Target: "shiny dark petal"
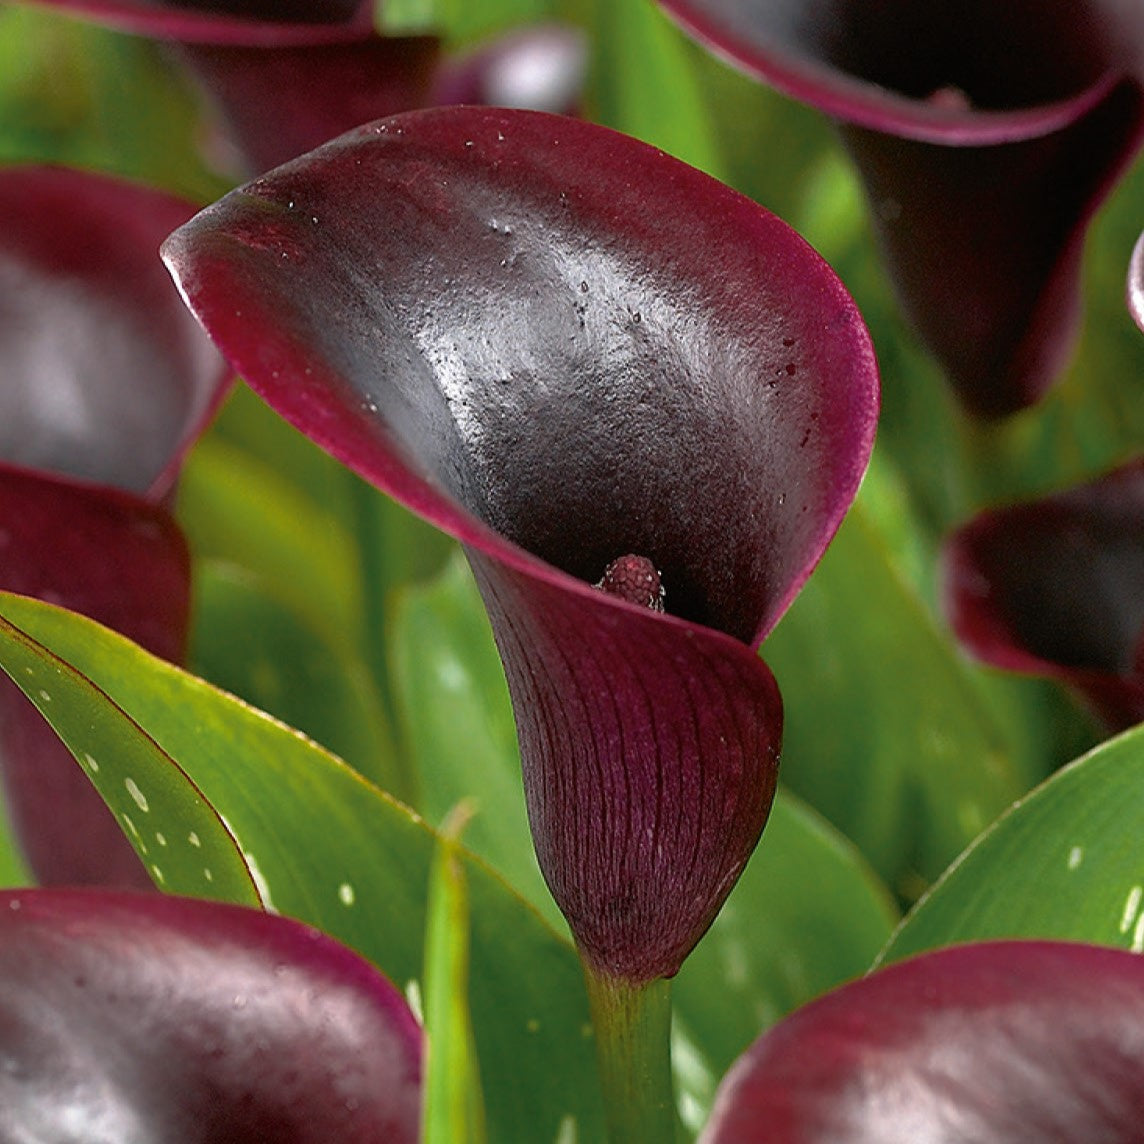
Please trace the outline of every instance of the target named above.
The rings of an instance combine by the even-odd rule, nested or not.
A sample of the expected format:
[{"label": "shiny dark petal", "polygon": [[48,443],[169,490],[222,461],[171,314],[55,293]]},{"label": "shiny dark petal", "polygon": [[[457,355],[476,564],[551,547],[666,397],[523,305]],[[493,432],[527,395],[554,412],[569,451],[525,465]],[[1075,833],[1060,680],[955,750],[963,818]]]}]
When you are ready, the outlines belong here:
[{"label": "shiny dark petal", "polygon": [[413,1144],[418,1138],[422,1040],[420,1031],[396,989],[354,953],[299,923],[247,909],[176,897],[56,889],[2,892],[0,900],[0,1130],[5,1140],[149,1142],[254,1144],[353,1141],[363,1144]]}]

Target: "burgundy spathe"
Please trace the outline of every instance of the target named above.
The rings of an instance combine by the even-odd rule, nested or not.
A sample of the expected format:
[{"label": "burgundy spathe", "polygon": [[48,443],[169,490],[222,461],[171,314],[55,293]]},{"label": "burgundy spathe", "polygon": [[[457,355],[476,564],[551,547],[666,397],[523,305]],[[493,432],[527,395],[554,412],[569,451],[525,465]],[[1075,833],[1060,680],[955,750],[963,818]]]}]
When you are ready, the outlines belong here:
[{"label": "burgundy spathe", "polygon": [[997,941],[938,950],[880,969],[810,1003],[764,1033],[724,1078],[700,1144],[1030,1144],[1137,1141],[1144,1103],[1144,960],[1128,950],[1049,941]]},{"label": "burgundy spathe", "polygon": [[[168,510],[181,458],[221,401],[231,377],[225,364],[182,308],[157,256],[162,237],[193,213],[193,205],[165,194],[99,175],[57,167],[9,167],[0,172],[0,209],[8,222],[0,239],[0,347],[5,363],[5,382],[0,394],[0,586],[78,610],[134,639],[161,656],[178,662],[184,655],[189,615],[189,561],[184,541]],[[44,883],[151,884],[115,819],[54,733],[11,683],[5,680],[0,708],[0,755],[10,812],[33,873]]]},{"label": "burgundy spathe", "polygon": [[1067,365],[1078,330],[1080,261],[1088,223],[1144,141],[1144,7],[1131,0],[1021,0],[987,7],[974,0],[921,4],[910,1],[825,0],[815,4],[753,0],[660,0],[661,6],[692,34],[748,73],[835,118],[867,188],[872,218],[905,311],[970,411],[988,417],[1006,416],[1037,401]]},{"label": "burgundy spathe", "polygon": [[0,891],[0,1125],[5,1140],[178,1141],[182,1144],[260,1144],[288,1140],[296,1144],[412,1144],[419,1139],[423,1034],[397,989],[354,952],[301,923],[253,909],[173,896],[56,888]]},{"label": "burgundy spathe", "polygon": [[[868,336],[853,303],[829,269],[792,230],[746,199],[658,151],[601,127],[542,113],[468,108],[422,111],[367,125],[227,196],[169,239],[164,254],[190,306],[235,367],[273,406],[342,461],[464,543],[492,620],[515,708],[530,819],[541,867],[585,957],[601,972],[637,981],[672,974],[713,918],[756,843],[773,796],[781,730],[779,690],[755,650],[809,574],[849,505],[868,460],[878,405],[877,375]],[[643,556],[661,573],[667,611],[659,614],[593,588],[616,558]]]},{"label": "burgundy spathe", "polygon": [[1094,481],[1035,500],[986,511],[955,531],[945,544],[944,561],[946,608],[957,637],[974,655],[999,668],[1055,678],[1083,697],[1110,729],[1120,730],[1144,720],[1144,458],[1137,457]]}]

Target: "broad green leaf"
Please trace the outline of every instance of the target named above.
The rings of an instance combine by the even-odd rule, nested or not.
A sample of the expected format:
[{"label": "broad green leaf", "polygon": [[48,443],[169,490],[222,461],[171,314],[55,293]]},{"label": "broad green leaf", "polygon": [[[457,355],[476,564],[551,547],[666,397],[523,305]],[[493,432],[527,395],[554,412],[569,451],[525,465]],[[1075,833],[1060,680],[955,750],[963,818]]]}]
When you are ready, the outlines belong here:
[{"label": "broad green leaf", "polygon": [[503,671],[486,614],[467,564],[459,551],[434,582],[409,587],[396,596],[388,640],[403,741],[407,744],[420,779],[419,811],[433,824],[440,823],[451,808],[463,799],[472,803],[475,815],[466,828],[466,846],[486,860],[563,933],[566,928],[537,867],[525,810],[515,725]]},{"label": "broad green leaf", "polygon": [[20,887],[34,883],[14,836],[4,808],[3,791],[0,789],[0,888]]},{"label": "broad green leaf", "polygon": [[937,630],[921,602],[897,574],[885,545],[859,506],[852,510],[820,565],[762,650],[782,688],[786,713],[783,771],[785,782],[856,843],[884,879],[908,898],[939,874],[967,843],[1027,788],[1016,769],[1007,740],[951,643]]},{"label": "broad green leaf", "polygon": [[911,912],[881,958],[895,960],[922,950],[958,942],[1010,937],[1047,938],[1106,944],[1144,953],[1144,726],[1105,743],[1056,774],[997,821],[958,859]]},{"label": "broad green leaf", "polygon": [[865,972],[899,919],[890,894],[852,845],[789,793],[780,789],[761,842],[715,923],[680,971],[674,983],[676,1061],[684,1120],[695,1129],[705,1120],[716,1085],[729,1066],[765,1028],[821,993]]},{"label": "broad green leaf", "polygon": [[[159,851],[167,889],[257,903],[313,924],[369,957],[397,984],[419,993],[426,919],[425,897],[436,836],[418,818],[310,740],[78,615],[26,598],[0,593],[0,664],[50,716],[77,758],[97,761],[86,770],[116,812],[130,814],[154,864]],[[472,1013],[492,1139],[545,1141],[574,1130],[583,1141],[600,1139],[601,1113],[587,1006],[579,965],[571,948],[479,861],[465,858],[472,908]],[[203,881],[203,865],[209,862],[213,878]]]},{"label": "broad green leaf", "polygon": [[592,13],[595,54],[589,92],[589,103],[594,119],[658,147],[716,177],[726,175],[718,138],[697,75],[698,69],[711,66],[699,48],[690,42],[651,0],[594,0]]},{"label": "broad green leaf", "polygon": [[470,812],[464,804],[459,804],[444,824],[432,865],[425,970],[425,1028],[428,1042],[422,1129],[423,1144],[483,1144],[486,1138],[483,1105],[469,1010],[469,908],[467,884],[457,841]]},{"label": "broad green leaf", "polygon": [[51,723],[111,809],[157,885],[173,893],[259,906],[264,901],[253,867],[245,858],[228,824],[156,742],[91,679],[79,673],[9,620],[21,617],[27,608],[45,610],[47,605],[3,593],[4,608],[0,620],[0,665]]},{"label": "broad green leaf", "polygon": [[249,569],[320,630],[333,637],[355,641],[363,612],[356,547],[344,524],[318,495],[287,478],[286,472],[215,432],[200,441],[189,457],[179,484],[178,517],[198,558],[222,559]]},{"label": "broad green leaf", "polygon": [[260,577],[236,565],[215,559],[196,563],[194,592],[195,610],[189,661],[194,672],[316,739],[381,788],[399,796],[406,789],[387,720],[368,670],[351,648],[335,644],[284,603]]}]

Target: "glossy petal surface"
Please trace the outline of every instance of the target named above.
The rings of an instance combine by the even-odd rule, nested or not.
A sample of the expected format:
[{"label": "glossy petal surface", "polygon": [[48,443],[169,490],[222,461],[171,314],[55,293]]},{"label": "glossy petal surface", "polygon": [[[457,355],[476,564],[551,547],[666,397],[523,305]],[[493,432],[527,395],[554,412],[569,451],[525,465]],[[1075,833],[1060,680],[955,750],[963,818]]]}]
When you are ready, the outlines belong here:
[{"label": "glossy petal surface", "polygon": [[[0,403],[0,586],[69,606],[118,629],[165,658],[180,659],[185,651],[189,605],[189,567],[184,542],[164,509],[183,455],[220,400],[230,371],[181,306],[157,256],[161,239],[194,211],[187,202],[113,179],[64,168],[12,167],[0,172],[0,206],[7,223],[0,237],[0,350],[5,364]],[[146,885],[150,882],[105,806],[50,730],[23,698],[5,684],[0,712],[5,782],[19,837],[37,877],[46,882]]]},{"label": "glossy petal surface", "polygon": [[1037,400],[1068,361],[1078,320],[1078,260],[1087,222],[1144,139],[1144,16],[1138,6],[1113,0],[1013,4],[987,9],[971,0],[919,6],[900,0],[875,6],[851,0],[825,0],[811,5],[761,0],[660,0],[689,31],[750,73],[843,122],[843,136],[865,180],[872,216],[907,314],[972,412],[988,416],[1007,415]]},{"label": "glossy petal surface", "polygon": [[[849,504],[867,459],[877,407],[877,379],[866,329],[836,278],[794,233],[753,204],[663,154],[601,128],[538,113],[456,108],[406,115],[366,127],[229,195],[172,238],[164,253],[191,307],[238,370],[283,414],[362,475],[465,542],[493,622],[514,699],[532,827],[544,871],[587,956],[606,972],[644,978],[672,972],[713,916],[753,847],[771,800],[780,730],[779,698],[771,675],[752,652],[809,574]],[[591,588],[612,561],[630,552],[650,558],[663,577],[668,615],[636,607]]]},{"label": "glossy petal surface", "polygon": [[124,488],[159,499],[171,489],[183,454],[219,402],[227,372],[221,359],[186,314],[164,274],[157,252],[163,237],[193,214],[194,206],[178,198],[103,176],[63,167],[8,167],[0,172],[0,211],[7,222],[0,234],[0,344],[5,382],[0,395],[0,461]]},{"label": "glossy petal surface", "polygon": [[303,925],[256,911],[181,898],[57,890],[0,893],[0,1125],[7,1140],[115,1140],[121,1144],[150,1141],[323,1142],[338,1140],[396,1144],[418,1140],[421,1036],[399,993],[369,965],[344,947]]},{"label": "glossy petal surface", "polygon": [[984,513],[957,531],[946,544],[945,565],[947,609],[958,638],[976,655],[997,667],[1055,677],[1082,694],[1109,725],[1118,730],[1144,719],[1144,459],[1137,459],[1092,483],[1036,501]]},{"label": "glossy petal surface", "polygon": [[369,33],[373,22],[372,0],[32,0],[37,3],[125,31],[157,38],[214,44],[236,44],[274,46],[336,42],[361,38]]},{"label": "glossy petal surface", "polygon": [[1096,1141],[1125,1144],[1138,1139],[1144,1098],[1144,962],[1136,955],[1101,947],[1062,943],[1015,942],[956,947],[903,962],[851,984],[804,1007],[760,1038],[725,1079],[702,1140],[706,1144],[822,1144],[844,1140],[851,1144],[1065,1144]]}]

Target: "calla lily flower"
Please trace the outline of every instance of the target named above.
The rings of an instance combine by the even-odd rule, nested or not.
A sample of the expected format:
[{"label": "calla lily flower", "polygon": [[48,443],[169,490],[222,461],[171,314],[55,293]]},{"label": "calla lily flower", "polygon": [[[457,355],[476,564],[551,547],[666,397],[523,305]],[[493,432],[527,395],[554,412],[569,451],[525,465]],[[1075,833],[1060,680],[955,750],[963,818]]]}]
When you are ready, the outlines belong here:
[{"label": "calla lily flower", "polygon": [[419,1139],[422,1035],[397,989],[350,950],[300,923],[244,908],[168,896],[55,889],[0,892],[0,1125],[7,1140],[219,1141],[247,1144],[353,1141],[363,1144],[412,1144]]},{"label": "calla lily flower", "polygon": [[723,1080],[700,1144],[834,1144],[1026,1144],[1045,1142],[1133,1141],[1139,1139],[1144,1083],[1144,961],[1129,951],[1066,943],[1012,941],[954,947],[890,966],[817,1000],[765,1032]]},{"label": "calla lily flower", "polygon": [[[0,170],[0,210],[7,221],[0,238],[0,353],[6,366],[0,393],[0,586],[71,607],[111,626],[165,658],[180,661],[185,651],[189,613],[189,565],[186,545],[167,508],[182,457],[222,400],[230,374],[221,358],[186,314],[157,257],[161,238],[195,211],[191,203],[95,174],[53,167],[14,167]],[[19,839],[35,875],[46,883],[151,884],[112,815],[47,724],[8,680],[0,685],[0,751],[8,801]]]},{"label": "calla lily flower", "polygon": [[947,609],[957,636],[974,655],[999,668],[1055,678],[1080,694],[1111,729],[1118,730],[1144,720],[1144,458],[1137,458],[1094,482],[1032,502],[985,512],[953,533],[944,552]]},{"label": "calla lily flower", "polygon": [[791,229],[746,199],[664,154],[598,126],[536,112],[446,107],[372,123],[226,196],[169,239],[164,255],[189,305],[236,368],[281,413],[347,465],[464,543],[489,612],[515,708],[530,820],[541,868],[588,964],[601,974],[638,983],[673,974],[713,918],[753,849],[772,803],[781,731],[780,693],[756,650],[812,570],[850,503],[869,457],[877,410],[877,376],[868,334],[851,300],[830,270]]},{"label": "calla lily flower", "polygon": [[750,74],[835,118],[866,184],[872,216],[906,312],[971,412],[989,417],[1010,414],[1036,401],[1068,362],[1079,317],[1079,265],[1086,225],[1144,140],[1144,7],[1115,0],[1055,0],[1043,4],[1000,4],[986,12],[970,2],[922,6],[905,0],[873,5],[855,0],[831,0],[813,7],[756,0],[659,0],[664,9],[700,40]]},{"label": "calla lily flower", "polygon": [[374,0],[131,0],[37,0],[41,4],[127,32],[177,43],[178,53],[223,115],[245,176],[276,166],[369,119],[427,104],[439,47],[434,37],[383,37],[374,30]]}]

